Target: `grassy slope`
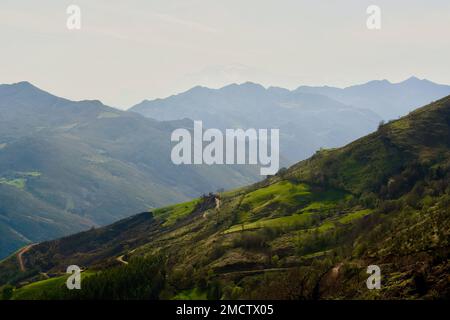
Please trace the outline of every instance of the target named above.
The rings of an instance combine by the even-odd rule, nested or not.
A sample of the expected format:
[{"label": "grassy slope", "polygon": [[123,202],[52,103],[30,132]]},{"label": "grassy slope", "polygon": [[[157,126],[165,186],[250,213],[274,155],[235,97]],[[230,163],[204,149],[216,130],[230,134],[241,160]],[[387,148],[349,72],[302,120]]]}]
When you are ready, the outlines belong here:
[{"label": "grassy slope", "polygon": [[[50,298],[52,293],[66,286],[68,275],[61,275],[63,276],[58,276],[48,279],[34,282],[24,286],[18,289],[13,292],[12,300],[30,300]],[[85,279],[89,276],[96,273],[88,271],[81,273],[81,280]]]},{"label": "grassy slope", "polygon": [[[36,246],[26,254],[26,264],[37,271],[61,272],[70,262],[92,268],[112,267],[120,254],[126,257],[165,255],[168,274],[165,291],[161,294],[166,298],[199,298],[204,291],[219,286],[222,298],[418,298],[446,297],[449,293],[449,272],[450,191],[448,187],[450,179],[450,97],[413,112],[406,117],[383,126],[375,133],[337,150],[323,150],[310,159],[299,163],[286,172],[249,187],[222,194],[220,210],[216,210],[214,204],[205,199],[156,210],[152,215],[144,214],[122,221],[111,226]],[[381,265],[383,272],[383,290],[370,292],[365,285],[366,269],[369,264]],[[18,271],[8,260],[0,264],[0,283]]]}]

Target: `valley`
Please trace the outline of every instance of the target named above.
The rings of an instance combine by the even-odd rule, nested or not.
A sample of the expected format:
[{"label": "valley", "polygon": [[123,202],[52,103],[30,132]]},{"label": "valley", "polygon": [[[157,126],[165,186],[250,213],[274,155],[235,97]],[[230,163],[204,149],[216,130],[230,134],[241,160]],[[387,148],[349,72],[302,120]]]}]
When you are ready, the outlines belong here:
[{"label": "valley", "polygon": [[223,188],[231,188],[254,182],[259,179],[257,168],[250,166],[193,166],[179,167],[170,162],[171,134],[177,127],[190,129],[191,121],[158,122],[130,112],[126,112],[111,108],[98,101],[72,101],[52,95],[26,82],[0,86],[0,187],[0,258],[7,256],[22,246],[66,235],[111,223],[134,213],[197,197],[204,193]]}]

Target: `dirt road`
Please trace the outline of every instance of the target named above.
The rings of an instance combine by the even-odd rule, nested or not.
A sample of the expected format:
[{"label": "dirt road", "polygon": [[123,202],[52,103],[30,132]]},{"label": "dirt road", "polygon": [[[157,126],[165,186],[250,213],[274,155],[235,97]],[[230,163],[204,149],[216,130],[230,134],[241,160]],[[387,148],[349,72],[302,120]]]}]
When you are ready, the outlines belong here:
[{"label": "dirt road", "polygon": [[122,255],[118,257],[115,259],[119,262],[123,264],[128,265],[128,262],[123,259],[124,257],[124,255]]},{"label": "dirt road", "polygon": [[32,247],[36,245],[37,244],[31,244],[23,248],[18,252],[17,257],[20,269],[23,272],[27,271],[26,270],[23,260],[23,254],[30,250]]}]

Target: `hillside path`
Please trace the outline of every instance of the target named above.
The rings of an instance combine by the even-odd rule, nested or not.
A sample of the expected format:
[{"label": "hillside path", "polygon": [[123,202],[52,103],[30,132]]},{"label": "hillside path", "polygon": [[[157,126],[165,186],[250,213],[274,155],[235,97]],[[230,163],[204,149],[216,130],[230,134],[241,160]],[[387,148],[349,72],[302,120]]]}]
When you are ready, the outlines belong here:
[{"label": "hillside path", "polygon": [[23,272],[27,271],[26,270],[23,260],[23,254],[24,254],[28,251],[34,246],[37,244],[30,244],[23,248],[18,252],[17,257],[20,269]]},{"label": "hillside path", "polygon": [[334,279],[336,279],[339,275],[340,270],[343,265],[342,261],[341,263],[337,264],[336,266],[332,268],[331,277]]},{"label": "hillside path", "polygon": [[118,257],[115,259],[119,262],[123,264],[128,265],[128,262],[123,259],[124,257],[124,255],[122,255]]}]

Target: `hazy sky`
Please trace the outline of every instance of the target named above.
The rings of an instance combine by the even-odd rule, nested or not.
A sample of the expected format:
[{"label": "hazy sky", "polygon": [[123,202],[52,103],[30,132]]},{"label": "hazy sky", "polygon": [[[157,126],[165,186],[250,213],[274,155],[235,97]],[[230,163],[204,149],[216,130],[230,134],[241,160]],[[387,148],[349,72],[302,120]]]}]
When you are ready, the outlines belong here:
[{"label": "hazy sky", "polygon": [[[386,79],[396,82],[414,75],[450,85],[450,0],[303,0],[181,0],[177,1],[163,0],[0,0],[0,83],[10,83],[26,80],[52,93],[72,99],[99,99],[111,106],[126,108],[143,100],[171,95],[198,85],[217,87],[233,82],[254,81],[267,86],[272,85],[293,88],[303,84],[345,86],[374,79]],[[67,15],[66,10],[71,3],[81,7],[81,30],[68,30],[66,26]],[[372,4],[381,7],[382,30],[367,30],[367,7]]]}]

